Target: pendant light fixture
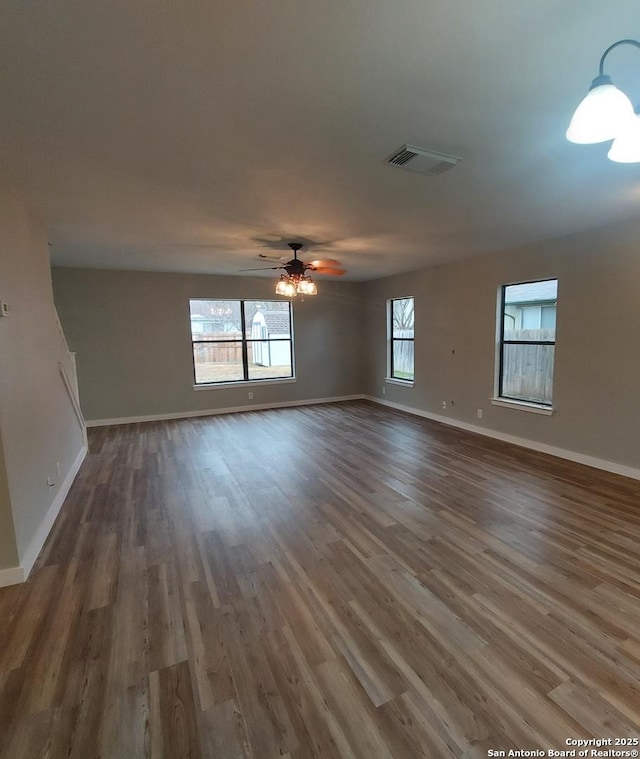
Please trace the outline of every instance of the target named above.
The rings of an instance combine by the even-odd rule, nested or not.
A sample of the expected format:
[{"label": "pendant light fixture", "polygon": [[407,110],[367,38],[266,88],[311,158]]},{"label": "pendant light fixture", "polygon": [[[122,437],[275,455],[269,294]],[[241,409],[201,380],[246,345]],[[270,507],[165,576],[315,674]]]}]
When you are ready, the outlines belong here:
[{"label": "pendant light fixture", "polygon": [[609,159],[615,162],[624,163],[633,163],[640,162],[640,115],[634,113],[633,116],[626,120],[624,126],[614,140],[607,154]]},{"label": "pendant light fixture", "polygon": [[607,48],[600,59],[598,76],[593,80],[588,93],[578,106],[571,120],[566,136],[569,141],[580,144],[589,144],[615,140],[607,156],[612,160],[619,162],[640,162],[640,119],[635,113],[631,102],[627,96],[614,85],[610,77],[604,73],[605,59],[612,50],[622,45],[630,45],[640,49],[640,42],[632,39],[625,39],[616,42]]}]

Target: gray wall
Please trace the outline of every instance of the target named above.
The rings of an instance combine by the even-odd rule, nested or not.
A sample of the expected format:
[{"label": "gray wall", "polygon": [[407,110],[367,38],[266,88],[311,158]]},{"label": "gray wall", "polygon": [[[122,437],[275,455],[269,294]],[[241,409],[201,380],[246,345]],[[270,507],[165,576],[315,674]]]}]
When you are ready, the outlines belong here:
[{"label": "gray wall", "polygon": [[[54,268],[53,275],[55,301],[71,350],[76,350],[81,403],[86,420],[96,420],[173,413],[331,397],[361,393],[363,384],[361,284],[318,280],[319,296],[294,301],[294,326],[297,383],[271,384],[194,391],[188,302],[190,298],[225,298],[274,299],[275,278],[235,277],[86,269]],[[254,393],[253,402],[247,399],[248,390]]]},{"label": "gray wall", "polygon": [[[368,283],[365,288],[365,308],[368,340],[366,392],[370,395],[449,418],[632,467],[640,467],[640,221],[635,221],[588,233],[561,238],[497,254],[487,255]],[[489,405],[494,387],[497,293],[502,284],[553,277],[559,278],[554,385],[554,414],[550,417]],[[385,299],[408,295],[415,297],[416,349],[415,385],[412,389],[384,383],[386,364]],[[477,419],[477,408],[483,408],[483,420]],[[447,411],[441,410],[441,400],[448,400]]]},{"label": "gray wall", "polygon": [[[0,531],[7,528],[6,500],[8,494],[15,533],[15,550],[1,543],[0,567],[14,566],[16,549],[21,564],[55,498],[61,484],[83,446],[82,434],[74,416],[58,371],[58,348],[47,241],[41,229],[14,193],[0,189],[0,299],[9,303],[10,316],[0,319],[0,427],[4,452],[5,485],[0,480]],[[55,480],[55,487],[48,488],[47,477]],[[56,475],[59,462],[61,475]]]}]

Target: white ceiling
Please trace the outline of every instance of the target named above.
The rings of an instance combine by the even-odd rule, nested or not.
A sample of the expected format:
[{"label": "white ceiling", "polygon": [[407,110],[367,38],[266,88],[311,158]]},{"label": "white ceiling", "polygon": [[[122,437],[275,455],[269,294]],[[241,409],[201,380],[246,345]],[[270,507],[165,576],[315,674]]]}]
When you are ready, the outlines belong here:
[{"label": "white ceiling", "polygon": [[[182,0],[118,0],[102,2],[0,0],[0,171],[22,188],[47,226],[54,264],[232,274],[258,264],[255,256],[301,237],[319,244],[304,257],[337,256],[349,270],[348,279],[362,280],[582,230],[640,214],[640,164],[625,166],[608,162],[606,145],[576,146],[563,138],[570,115],[596,74],[600,53],[617,38],[640,37],[639,0],[308,0],[186,2]],[[422,176],[387,166],[383,159],[405,142],[463,156],[461,164],[441,177]],[[620,48],[609,57],[607,71],[635,102],[640,102],[640,54],[634,48]]]}]

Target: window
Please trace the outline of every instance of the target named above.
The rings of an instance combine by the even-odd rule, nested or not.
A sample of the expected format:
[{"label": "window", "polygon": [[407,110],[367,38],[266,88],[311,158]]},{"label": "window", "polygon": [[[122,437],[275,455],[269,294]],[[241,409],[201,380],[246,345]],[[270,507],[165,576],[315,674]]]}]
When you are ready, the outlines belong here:
[{"label": "window", "polygon": [[410,382],[414,381],[414,298],[410,297],[388,300],[388,342],[389,346],[388,365],[388,378]]},{"label": "window", "polygon": [[498,397],[510,400],[522,401],[543,406],[551,406],[554,363],[556,320],[557,290],[558,279],[502,286],[501,291],[500,326]]},{"label": "window", "polygon": [[293,350],[291,304],[282,301],[214,300],[191,299],[190,304],[190,314],[195,384],[199,385],[293,378]]}]

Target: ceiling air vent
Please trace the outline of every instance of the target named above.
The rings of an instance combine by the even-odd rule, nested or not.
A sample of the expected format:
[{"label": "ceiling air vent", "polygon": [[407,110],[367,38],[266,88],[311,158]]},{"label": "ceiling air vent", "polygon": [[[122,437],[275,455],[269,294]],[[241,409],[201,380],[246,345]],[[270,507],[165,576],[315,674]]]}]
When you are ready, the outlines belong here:
[{"label": "ceiling air vent", "polygon": [[405,144],[400,148],[393,152],[386,160],[389,165],[396,166],[405,170],[430,175],[438,175],[443,173],[454,167],[462,158],[414,146]]}]

